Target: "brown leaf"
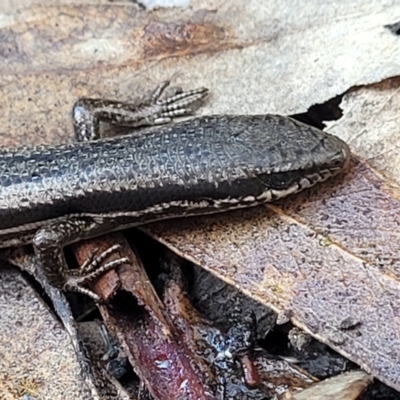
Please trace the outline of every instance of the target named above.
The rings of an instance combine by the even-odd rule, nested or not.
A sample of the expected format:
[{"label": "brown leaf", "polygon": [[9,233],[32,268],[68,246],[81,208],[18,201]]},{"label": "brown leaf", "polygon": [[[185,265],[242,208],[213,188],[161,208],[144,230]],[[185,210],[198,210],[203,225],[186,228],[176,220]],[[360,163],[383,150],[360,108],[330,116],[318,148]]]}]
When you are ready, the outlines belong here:
[{"label": "brown leaf", "polygon": [[0,52],[3,62],[0,66],[0,142],[5,145],[69,142],[73,139],[70,117],[73,103],[81,96],[128,100],[154,87],[161,81],[175,77],[174,83],[187,87],[204,86],[212,89],[213,101],[201,111],[205,114],[227,113],[238,114],[270,113],[289,114],[304,112],[313,104],[324,102],[356,85],[369,84],[400,73],[399,66],[392,61],[400,58],[400,51],[394,34],[384,27],[400,14],[400,6],[390,2],[390,7],[380,0],[372,1],[355,0],[351,3],[327,3],[321,8],[317,0],[309,1],[298,14],[289,0],[265,6],[254,0],[249,2],[195,1],[187,9],[162,9],[149,13],[133,4],[69,4],[42,0],[39,5],[17,10],[2,19],[0,34]]}]

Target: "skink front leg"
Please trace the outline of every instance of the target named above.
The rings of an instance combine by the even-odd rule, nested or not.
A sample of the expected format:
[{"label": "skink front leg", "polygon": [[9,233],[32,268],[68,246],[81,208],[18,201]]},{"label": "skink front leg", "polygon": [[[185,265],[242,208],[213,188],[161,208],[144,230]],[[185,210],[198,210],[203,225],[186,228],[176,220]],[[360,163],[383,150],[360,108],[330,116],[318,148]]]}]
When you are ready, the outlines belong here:
[{"label": "skink front leg", "polygon": [[110,100],[83,98],[76,102],[73,108],[73,121],[76,139],[79,141],[96,140],[100,137],[100,121],[120,126],[138,127],[165,124],[170,122],[176,117],[192,114],[199,105],[199,103],[208,93],[208,89],[202,88],[187,91],[183,91],[179,88],[175,88],[174,92],[165,98],[161,97],[169,83],[167,81],[162,83],[154,90],[135,102],[127,103]]},{"label": "skink front leg", "polygon": [[96,294],[85,287],[87,283],[97,278],[107,271],[130,261],[124,257],[122,257],[113,262],[105,263],[108,256],[119,251],[118,246],[114,246],[99,255],[95,255],[85,263],[84,263],[78,271],[68,270],[63,251],[64,246],[90,236],[96,236],[106,232],[109,228],[105,224],[101,223],[101,218],[97,221],[91,218],[67,217],[61,221],[49,225],[39,230],[36,234],[33,240],[34,251],[37,258],[51,284],[60,289],[78,292],[88,295],[96,301],[100,300]]}]

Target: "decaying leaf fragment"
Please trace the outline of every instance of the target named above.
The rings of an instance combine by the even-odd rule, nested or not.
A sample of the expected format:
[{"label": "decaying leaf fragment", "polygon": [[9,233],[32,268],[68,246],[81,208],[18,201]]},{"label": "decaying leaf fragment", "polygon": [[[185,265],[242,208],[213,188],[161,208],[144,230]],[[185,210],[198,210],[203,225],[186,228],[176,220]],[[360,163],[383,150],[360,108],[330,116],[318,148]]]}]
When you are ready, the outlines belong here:
[{"label": "decaying leaf fragment", "polygon": [[[215,216],[172,221],[152,225],[142,229],[176,251],[257,300],[289,316],[294,323],[394,388],[400,389],[400,340],[399,333],[400,316],[397,311],[400,306],[399,273],[399,256],[400,196],[397,189],[384,181],[367,165],[353,157],[351,170],[347,175],[278,203],[252,209]],[[350,326],[343,321],[357,321]]]},{"label": "decaying leaf fragment", "polygon": [[362,371],[352,371],[321,382],[293,396],[293,400],[318,400],[322,399],[327,400],[354,400],[358,399],[360,394],[371,381],[372,379],[370,375]]}]

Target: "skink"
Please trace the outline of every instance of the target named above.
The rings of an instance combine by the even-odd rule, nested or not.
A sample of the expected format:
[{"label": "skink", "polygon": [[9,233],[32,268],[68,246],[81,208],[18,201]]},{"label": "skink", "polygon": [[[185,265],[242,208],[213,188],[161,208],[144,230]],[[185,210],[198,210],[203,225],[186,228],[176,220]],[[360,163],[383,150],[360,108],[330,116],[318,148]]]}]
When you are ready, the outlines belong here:
[{"label": "skink", "polygon": [[219,212],[269,202],[300,191],[343,171],[349,163],[350,151],[347,145],[339,138],[289,118],[275,115],[203,116],[161,127],[157,130],[138,134],[132,131],[126,136],[96,140],[99,120],[130,126],[162,124],[177,116],[191,113],[190,105],[204,97],[206,89],[184,92],[178,91],[167,99],[161,99],[161,93],[167,84],[163,84],[142,103],[131,105],[95,100],[82,100],[76,104],[73,112],[77,136],[90,141],[58,146],[44,146],[0,150],[0,248],[33,244],[36,255],[45,269],[57,275],[65,270],[62,248],[69,243],[113,231],[162,219]]}]

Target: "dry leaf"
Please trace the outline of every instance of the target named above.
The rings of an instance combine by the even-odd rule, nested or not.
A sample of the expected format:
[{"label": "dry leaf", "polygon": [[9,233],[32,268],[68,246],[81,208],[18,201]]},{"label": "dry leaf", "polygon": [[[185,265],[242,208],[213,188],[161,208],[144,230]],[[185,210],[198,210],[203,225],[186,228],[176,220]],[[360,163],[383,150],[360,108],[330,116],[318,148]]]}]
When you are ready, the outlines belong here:
[{"label": "dry leaf", "polygon": [[68,398],[81,399],[92,399],[91,393],[85,386],[70,338],[62,325],[57,321],[44,303],[17,270],[7,267],[5,263],[1,261],[0,288],[0,350],[0,398],[6,400],[20,399],[27,394],[31,400],[55,399],[65,399],[65,388],[68,388]]},{"label": "dry leaf", "polygon": [[71,107],[78,98],[84,96],[128,100],[156,86],[160,81],[174,77],[174,82],[187,87],[207,86],[213,91],[213,100],[202,113],[268,113],[293,114],[306,111],[312,104],[322,103],[356,85],[369,84],[400,73],[400,66],[392,61],[400,58],[399,38],[384,26],[395,22],[396,15],[400,15],[400,5],[388,0],[363,1],[355,0],[350,3],[327,2],[323,7],[315,0],[297,7],[289,0],[263,5],[254,0],[245,2],[203,1],[197,0],[187,9],[162,9],[149,13],[130,3],[118,4],[91,4],[55,5],[46,1],[47,7],[34,6],[1,16],[0,47],[3,62],[0,66],[0,92],[2,100],[0,112],[0,138],[3,145],[68,142],[72,140]]},{"label": "dry leaf", "polygon": [[373,167],[400,185],[400,78],[396,77],[374,85],[354,89],[345,94],[339,108],[343,109],[343,117],[338,121],[327,122],[327,130],[345,140],[356,154],[368,161]]}]

